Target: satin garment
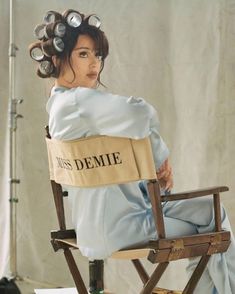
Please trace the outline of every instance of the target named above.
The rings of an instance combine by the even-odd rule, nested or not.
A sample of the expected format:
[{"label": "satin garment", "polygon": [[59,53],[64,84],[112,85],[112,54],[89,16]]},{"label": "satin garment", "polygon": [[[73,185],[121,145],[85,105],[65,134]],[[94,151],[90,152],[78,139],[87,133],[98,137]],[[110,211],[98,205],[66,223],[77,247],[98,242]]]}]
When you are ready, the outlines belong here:
[{"label": "satin garment", "polygon": [[[92,89],[79,87],[70,89],[62,88],[53,88],[50,99],[47,104],[47,110],[49,114],[49,128],[51,137],[62,140],[70,140],[95,135],[107,135],[125,137],[137,139],[150,136],[152,147],[154,151],[154,159],[156,168],[161,166],[161,165],[169,155],[168,149],[159,133],[159,123],[155,109],[142,98],[126,97],[103,92]],[[93,259],[102,259],[110,255],[115,251],[131,244],[136,244],[147,241],[151,238],[156,236],[156,230],[153,230],[150,213],[150,209],[143,196],[138,181],[130,184],[114,185],[104,187],[92,188],[63,187],[69,191],[69,198],[72,214],[72,221],[76,231],[80,249],[82,254]]]}]

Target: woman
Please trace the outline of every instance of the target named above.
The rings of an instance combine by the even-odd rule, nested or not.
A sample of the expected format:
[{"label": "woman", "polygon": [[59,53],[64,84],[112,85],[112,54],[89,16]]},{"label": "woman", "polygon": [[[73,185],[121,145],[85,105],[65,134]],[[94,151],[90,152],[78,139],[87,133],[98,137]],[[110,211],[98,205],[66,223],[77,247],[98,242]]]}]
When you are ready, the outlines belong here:
[{"label": "woman", "polygon": [[[159,133],[159,125],[156,113],[153,107],[141,98],[125,97],[95,90],[100,83],[100,76],[106,58],[108,54],[108,42],[104,33],[99,28],[100,22],[97,16],[86,17],[78,12],[70,10],[61,15],[54,12],[48,12],[45,18],[46,23],[36,27],[35,33],[39,41],[31,45],[30,50],[31,57],[39,62],[38,75],[43,78],[54,77],[56,81],[46,108],[49,114],[49,126],[51,137],[62,140],[70,140],[93,135],[108,135],[133,138],[137,139],[150,136],[156,168],[158,177],[164,183],[163,190],[170,191],[173,185],[172,172],[168,159],[169,151]],[[72,220],[76,231],[81,253],[91,259],[104,259],[115,251],[130,245],[146,242],[150,239],[157,238],[157,234],[146,189],[146,182],[115,185],[106,187],[86,189],[67,187],[72,213]],[[212,203],[210,199],[206,198],[200,200],[169,202],[164,205],[164,211],[167,235],[172,237],[212,231],[214,227]],[[234,260],[235,254],[234,238],[227,253],[213,255],[194,293],[211,293],[230,294],[235,293],[235,266],[230,260]],[[230,226],[224,208],[222,212],[223,228],[230,230]],[[191,259],[189,268],[193,268],[196,264]]]}]

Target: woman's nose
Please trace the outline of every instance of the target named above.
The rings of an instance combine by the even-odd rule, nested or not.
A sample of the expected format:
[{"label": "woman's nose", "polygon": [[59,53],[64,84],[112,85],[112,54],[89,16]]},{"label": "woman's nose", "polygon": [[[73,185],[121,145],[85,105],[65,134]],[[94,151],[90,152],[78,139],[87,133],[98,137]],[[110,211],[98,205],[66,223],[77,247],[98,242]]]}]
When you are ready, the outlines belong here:
[{"label": "woman's nose", "polygon": [[93,65],[97,65],[99,62],[99,58],[98,60],[97,56],[93,55],[92,57],[91,55],[91,59],[90,64]]}]

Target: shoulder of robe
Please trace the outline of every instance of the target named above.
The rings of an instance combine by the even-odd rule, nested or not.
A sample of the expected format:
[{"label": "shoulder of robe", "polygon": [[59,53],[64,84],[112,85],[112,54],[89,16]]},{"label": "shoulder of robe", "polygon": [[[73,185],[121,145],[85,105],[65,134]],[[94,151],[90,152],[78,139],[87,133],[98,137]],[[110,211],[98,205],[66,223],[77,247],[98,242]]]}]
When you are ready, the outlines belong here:
[{"label": "shoulder of robe", "polygon": [[156,114],[156,109],[143,98],[142,97],[126,96],[111,93],[95,89],[88,88],[82,87],[78,87],[80,88],[76,88],[76,92],[75,92],[78,99],[95,99],[105,103],[114,103],[112,102],[118,103],[114,106],[117,107],[123,107],[127,109],[128,108],[132,109],[136,111],[138,109],[148,113],[149,117],[155,116]]}]

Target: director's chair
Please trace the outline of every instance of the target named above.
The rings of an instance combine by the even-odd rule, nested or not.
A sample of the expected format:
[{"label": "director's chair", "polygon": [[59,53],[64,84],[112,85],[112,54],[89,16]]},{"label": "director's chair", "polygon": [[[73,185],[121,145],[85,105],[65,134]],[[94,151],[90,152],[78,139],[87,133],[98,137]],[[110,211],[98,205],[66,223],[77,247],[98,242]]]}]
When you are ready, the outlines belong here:
[{"label": "director's chair", "polygon": [[[59,225],[59,230],[51,232],[51,242],[55,251],[63,250],[69,268],[79,294],[96,293],[111,293],[104,291],[103,272],[103,260],[89,261],[89,273],[90,279],[88,292],[70,249],[79,249],[79,242],[76,238],[75,230],[66,228],[63,199],[68,193],[62,190],[62,184],[81,187],[92,187],[143,180],[148,180],[148,192],[150,197],[154,219],[159,238],[138,246],[131,246],[113,253],[111,258],[131,260],[143,283],[143,288],[139,294],[148,294],[152,293],[165,294],[175,293],[192,294],[212,254],[226,252],[230,243],[230,232],[221,230],[220,192],[228,191],[227,187],[216,187],[162,196],[160,194],[160,186],[156,174],[149,137],[138,140],[105,136],[95,136],[72,141],[61,141],[51,138],[47,127],[47,135],[46,139],[51,183]],[[202,197],[211,194],[214,200],[215,232],[186,236],[180,236],[176,238],[166,238],[161,202],[172,201]],[[183,291],[177,291],[157,288],[157,284],[170,262],[176,260],[193,257],[201,257],[199,262]],[[139,258],[147,258],[151,263],[156,264],[156,268],[149,277]],[[105,164],[101,157],[102,154],[112,154],[113,164]],[[96,160],[96,168],[78,168],[78,163],[86,165],[92,164],[91,159]]]}]

